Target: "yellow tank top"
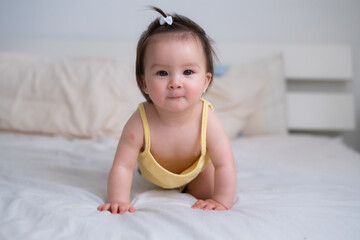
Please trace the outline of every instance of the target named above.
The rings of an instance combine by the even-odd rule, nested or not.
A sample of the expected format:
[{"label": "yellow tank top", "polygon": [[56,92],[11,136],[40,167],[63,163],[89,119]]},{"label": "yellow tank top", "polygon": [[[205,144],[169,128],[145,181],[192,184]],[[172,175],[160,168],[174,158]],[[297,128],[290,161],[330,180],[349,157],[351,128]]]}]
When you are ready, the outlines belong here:
[{"label": "yellow tank top", "polygon": [[149,127],[143,103],[139,104],[139,109],[143,125],[144,131],[145,142],[144,151],[139,154],[138,161],[138,166],[140,170],[143,177],[150,182],[160,187],[167,189],[172,189],[179,188],[183,187],[197,177],[199,173],[203,170],[210,159],[207,153],[206,148],[206,141],[207,119],[209,106],[212,110],[212,107],[210,103],[203,99],[200,100],[203,102],[202,118],[201,129],[201,154],[199,158],[188,168],[179,174],[173,173],[162,167],[155,159],[152,155],[150,149],[150,134]]}]

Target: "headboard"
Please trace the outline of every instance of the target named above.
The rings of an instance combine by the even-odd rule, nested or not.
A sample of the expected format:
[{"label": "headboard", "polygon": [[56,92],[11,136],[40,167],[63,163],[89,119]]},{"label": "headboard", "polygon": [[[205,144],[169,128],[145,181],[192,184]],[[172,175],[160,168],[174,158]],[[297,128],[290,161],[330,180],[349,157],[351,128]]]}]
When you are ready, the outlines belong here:
[{"label": "headboard", "polygon": [[[230,65],[252,61],[278,53],[282,53],[284,61],[284,72],[287,83],[287,118],[289,130],[298,131],[345,131],[355,129],[354,100],[352,94],[346,91],[344,87],[328,87],[334,85],[345,86],[353,77],[353,61],[352,50],[349,46],[343,45],[280,45],[246,44],[234,42],[219,42],[214,46],[221,64]],[[136,42],[108,41],[65,41],[43,40],[0,40],[0,51],[22,52],[54,57],[91,56],[121,57],[131,61],[135,61]],[[316,88],[311,87],[316,84]]]},{"label": "headboard", "polygon": [[[289,130],[302,131],[347,131],[355,129],[355,111],[353,95],[343,90],[345,85],[353,79],[353,59],[351,47],[344,45],[246,45],[236,43],[220,43],[218,46],[219,57],[223,63],[228,64],[238,63],[257,59],[281,52],[284,58],[284,72],[287,83],[287,118]],[[335,84],[340,86],[334,88],[329,88]],[[312,88],[316,84],[316,89]]]}]

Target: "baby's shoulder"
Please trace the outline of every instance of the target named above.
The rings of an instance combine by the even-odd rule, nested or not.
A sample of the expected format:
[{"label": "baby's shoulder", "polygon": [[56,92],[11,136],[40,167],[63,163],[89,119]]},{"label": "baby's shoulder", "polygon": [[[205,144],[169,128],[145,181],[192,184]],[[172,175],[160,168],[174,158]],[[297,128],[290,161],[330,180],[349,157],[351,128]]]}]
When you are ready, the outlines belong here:
[{"label": "baby's shoulder", "polygon": [[216,113],[212,108],[213,107],[209,107],[209,110],[207,116],[208,124],[207,122],[209,128],[215,127],[219,125],[223,125],[222,124]]},{"label": "baby's shoulder", "polygon": [[226,139],[226,133],[223,125],[221,121],[217,115],[215,111],[210,110],[208,113],[207,130],[207,140],[212,140],[217,141],[215,140],[225,137]]},{"label": "baby's shoulder", "polygon": [[141,145],[143,144],[144,134],[143,132],[142,121],[139,109],[136,109],[129,119],[125,125],[122,132],[122,138],[129,140],[134,143]]},{"label": "baby's shoulder", "polygon": [[129,119],[128,120],[125,126],[125,128],[139,128],[139,125],[142,125],[142,121],[140,111],[138,107],[133,113]]}]

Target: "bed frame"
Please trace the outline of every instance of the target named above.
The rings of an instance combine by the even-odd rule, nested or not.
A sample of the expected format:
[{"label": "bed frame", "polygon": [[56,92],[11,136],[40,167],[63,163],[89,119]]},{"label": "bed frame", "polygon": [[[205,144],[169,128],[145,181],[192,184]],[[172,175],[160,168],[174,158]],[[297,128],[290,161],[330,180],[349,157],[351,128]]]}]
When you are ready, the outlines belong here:
[{"label": "bed frame", "polygon": [[[353,77],[353,62],[352,49],[346,45],[279,45],[245,44],[230,42],[220,42],[214,46],[221,64],[237,64],[258,59],[282,52],[284,60],[285,77],[287,81],[287,111],[288,127],[290,131],[335,132],[355,130],[355,111],[353,95],[346,91],[346,86]],[[93,56],[120,57],[131,61],[135,61],[136,42],[110,41],[65,41],[43,40],[0,40],[0,51],[22,52],[60,58],[78,56]]]}]

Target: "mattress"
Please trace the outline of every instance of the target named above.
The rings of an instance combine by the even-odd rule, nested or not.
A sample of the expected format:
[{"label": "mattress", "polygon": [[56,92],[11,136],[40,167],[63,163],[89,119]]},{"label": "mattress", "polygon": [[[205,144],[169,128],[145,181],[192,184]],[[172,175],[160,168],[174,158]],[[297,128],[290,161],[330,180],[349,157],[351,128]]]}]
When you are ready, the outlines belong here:
[{"label": "mattress", "polygon": [[207,211],[190,209],[196,199],[190,195],[171,190],[163,190],[147,182],[135,170],[130,201],[138,209],[134,214],[114,215],[109,212],[98,212],[96,208],[106,200],[107,176],[116,150],[117,140],[109,138],[91,139],[68,139],[61,137],[0,133],[0,239],[173,239],[327,239],[360,239],[360,154],[345,146],[340,138],[330,138],[305,135],[245,137],[232,141],[238,176],[236,197],[232,209],[227,211]]}]

